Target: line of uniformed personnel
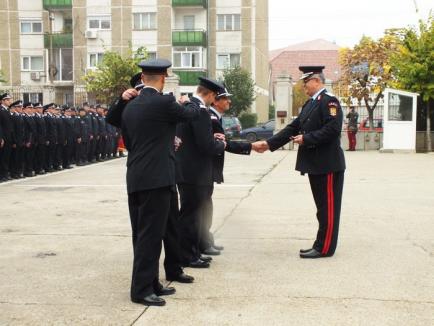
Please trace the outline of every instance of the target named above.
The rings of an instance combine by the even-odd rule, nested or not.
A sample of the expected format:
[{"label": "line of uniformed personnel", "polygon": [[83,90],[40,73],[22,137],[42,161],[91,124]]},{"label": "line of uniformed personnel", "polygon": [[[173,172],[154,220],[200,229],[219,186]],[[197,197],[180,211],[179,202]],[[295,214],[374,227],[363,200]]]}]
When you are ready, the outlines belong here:
[{"label": "line of uniformed personnel", "polygon": [[106,122],[105,117],[107,109],[100,105],[92,106],[85,102],[82,107],[76,108],[65,105],[60,107],[53,103],[47,104],[24,102],[20,100],[14,102],[9,94],[5,93],[0,96],[1,103],[0,110],[0,182],[27,177],[31,177],[65,169],[71,169],[73,164],[80,166],[118,157],[118,143],[120,136],[119,130]]}]

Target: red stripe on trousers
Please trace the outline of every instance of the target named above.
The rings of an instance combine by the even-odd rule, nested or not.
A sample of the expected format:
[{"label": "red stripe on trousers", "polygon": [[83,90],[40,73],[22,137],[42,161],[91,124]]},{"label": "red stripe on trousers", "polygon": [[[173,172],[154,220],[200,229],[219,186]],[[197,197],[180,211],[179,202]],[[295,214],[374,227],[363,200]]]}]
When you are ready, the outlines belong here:
[{"label": "red stripe on trousers", "polygon": [[333,173],[332,173],[327,176],[327,192],[328,200],[327,198],[328,210],[328,219],[326,235],[325,242],[323,247],[322,254],[327,254],[329,250],[331,242],[333,230],[334,220],[334,202],[333,181]]}]

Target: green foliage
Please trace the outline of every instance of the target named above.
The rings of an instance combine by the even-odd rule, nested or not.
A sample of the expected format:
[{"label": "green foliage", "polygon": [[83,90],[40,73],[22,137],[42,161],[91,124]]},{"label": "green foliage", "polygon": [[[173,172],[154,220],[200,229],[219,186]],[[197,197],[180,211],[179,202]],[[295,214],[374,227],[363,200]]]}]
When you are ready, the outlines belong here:
[{"label": "green foliage", "polygon": [[275,117],[275,106],[273,105],[269,105],[269,110],[268,119],[274,119]]},{"label": "green foliage", "polygon": [[419,93],[426,105],[426,110],[425,114],[427,122],[427,150],[430,151],[432,150],[430,111],[431,102],[434,100],[434,20],[431,15],[427,22],[419,21],[419,29],[413,28],[402,30],[398,36],[402,39],[402,43],[398,47],[399,51],[392,56],[391,61],[393,65],[395,73],[398,79],[398,86],[411,91]]},{"label": "green foliage", "polygon": [[118,52],[110,51],[105,51],[104,56],[102,61],[95,70],[88,71],[86,75],[83,78],[87,92],[94,93],[98,101],[102,103],[109,103],[115,99],[121,93],[130,87],[129,81],[133,75],[140,71],[140,69],[137,65],[141,60],[146,59],[147,53],[145,48],[141,47],[137,51],[133,52],[130,48],[126,56],[122,57]]},{"label": "green foliage", "polygon": [[420,94],[424,101],[428,101],[430,99],[434,99],[434,20],[431,16],[427,22],[420,21],[419,26],[419,31],[415,28],[408,28],[400,35],[404,38],[398,48],[399,51],[392,56],[391,60],[394,68],[394,72],[398,79],[398,84],[403,88]]},{"label": "green foliage", "polygon": [[257,114],[253,113],[243,112],[239,117],[239,119],[243,129],[244,129],[256,126],[257,124],[258,117]]},{"label": "green foliage", "polygon": [[223,79],[226,86],[230,93],[234,94],[231,99],[232,103],[231,107],[228,113],[235,116],[239,116],[242,112],[246,112],[250,107],[255,99],[254,81],[253,80],[250,73],[246,70],[240,67],[236,67],[232,69],[226,69],[223,74]]},{"label": "green foliage", "polygon": [[4,74],[2,70],[0,70],[0,83],[6,83],[7,81],[4,76]]}]

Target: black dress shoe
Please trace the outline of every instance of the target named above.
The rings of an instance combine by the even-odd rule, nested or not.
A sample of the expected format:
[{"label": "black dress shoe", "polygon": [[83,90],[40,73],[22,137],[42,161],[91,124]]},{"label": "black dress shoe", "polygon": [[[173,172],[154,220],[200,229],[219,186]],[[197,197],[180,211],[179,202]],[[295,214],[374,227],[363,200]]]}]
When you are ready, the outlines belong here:
[{"label": "black dress shoe", "polygon": [[220,251],[214,248],[214,247],[210,247],[206,249],[202,252],[205,254],[211,256],[215,256],[220,255]]},{"label": "black dress shoe", "polygon": [[223,246],[215,245],[215,243],[212,247],[217,250],[221,251],[225,249],[224,248]]},{"label": "black dress shoe", "polygon": [[187,266],[193,268],[209,268],[210,266],[209,262],[202,261],[201,259],[197,259],[197,260],[190,262],[189,262]]},{"label": "black dress shoe", "polygon": [[165,287],[163,286],[155,290],[155,294],[158,296],[163,296],[172,295],[176,293],[176,289],[173,287]]},{"label": "black dress shoe", "polygon": [[308,251],[304,252],[300,252],[300,258],[309,258],[313,259],[314,258],[318,258],[325,257],[325,255],[323,255],[315,249],[314,250],[313,248]]},{"label": "black dress shoe", "polygon": [[186,274],[182,272],[182,273],[175,276],[171,276],[171,275],[166,276],[166,280],[169,281],[173,281],[181,283],[192,283],[194,282],[194,278],[193,277]]},{"label": "black dress shoe", "polygon": [[212,257],[206,256],[202,256],[201,254],[200,259],[201,260],[207,262],[211,263],[210,262],[212,261]]},{"label": "black dress shoe", "polygon": [[300,249],[299,253],[300,252],[301,253],[305,253],[310,251],[311,250],[313,249],[311,248],[307,249]]},{"label": "black dress shoe", "polygon": [[139,303],[148,306],[164,306],[166,303],[166,301],[153,293],[143,298],[131,298],[131,301],[135,303]]}]

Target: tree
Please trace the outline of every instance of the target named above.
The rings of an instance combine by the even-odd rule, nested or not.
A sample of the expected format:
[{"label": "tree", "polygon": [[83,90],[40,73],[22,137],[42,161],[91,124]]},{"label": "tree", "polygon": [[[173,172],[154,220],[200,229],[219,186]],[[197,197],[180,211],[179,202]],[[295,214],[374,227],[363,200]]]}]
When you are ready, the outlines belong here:
[{"label": "tree", "polygon": [[373,113],[379,101],[383,96],[384,89],[395,80],[391,70],[390,57],[396,51],[400,40],[392,33],[387,32],[384,36],[377,41],[367,37],[363,37],[360,42],[352,49],[344,48],[340,53],[340,63],[342,67],[342,73],[341,82],[348,87],[350,98],[356,98],[361,104],[363,100],[369,115],[370,127],[373,131]]},{"label": "tree", "polygon": [[139,67],[137,65],[141,60],[146,59],[147,53],[145,48],[141,47],[137,51],[133,52],[130,48],[125,58],[118,53],[113,51],[105,51],[104,53],[102,62],[97,66],[97,69],[89,71],[87,73],[83,78],[87,91],[95,94],[97,100],[103,103],[110,103],[125,90],[130,87],[129,82],[133,75],[140,71]]},{"label": "tree", "polygon": [[409,28],[400,33],[402,41],[398,48],[398,52],[392,56],[391,61],[400,86],[405,89],[419,93],[426,105],[427,137],[427,151],[432,151],[431,127],[430,112],[430,106],[434,98],[434,20],[431,15],[427,22],[419,21],[419,28]]},{"label": "tree", "polygon": [[300,112],[300,108],[304,105],[309,98],[304,89],[304,84],[302,80],[299,80],[293,87],[293,110],[292,114],[295,116],[298,116]]},{"label": "tree", "polygon": [[224,70],[223,76],[223,80],[229,92],[233,94],[231,99],[232,103],[229,113],[238,117],[242,112],[246,112],[251,106],[255,98],[254,82],[249,72],[238,66],[231,69],[229,68]]}]

